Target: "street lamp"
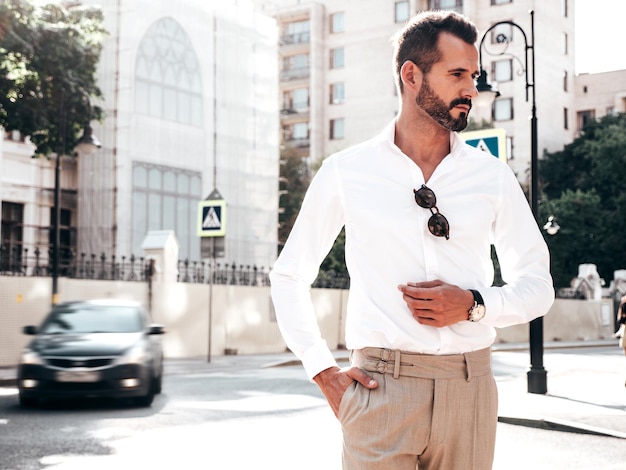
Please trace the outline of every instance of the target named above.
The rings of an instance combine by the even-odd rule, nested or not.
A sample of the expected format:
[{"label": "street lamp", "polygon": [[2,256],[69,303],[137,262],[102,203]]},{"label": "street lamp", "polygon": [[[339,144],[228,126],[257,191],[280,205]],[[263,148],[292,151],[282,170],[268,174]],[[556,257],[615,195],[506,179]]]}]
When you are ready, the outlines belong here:
[{"label": "street lamp", "polygon": [[[65,152],[65,133],[66,119],[64,107],[62,103],[60,117],[61,121],[60,130],[59,149],[57,153],[55,165],[54,207],[53,230],[52,265],[51,271],[52,281],[52,305],[58,303],[58,286],[59,268],[60,246],[60,216],[61,212],[60,203],[60,162],[61,158]],[[84,128],[82,137],[77,143],[75,150],[83,155],[91,155],[102,145],[99,141],[93,134],[89,122]],[[64,97],[64,94],[62,94],[62,102]]]},{"label": "street lamp", "polygon": [[[492,96],[492,100],[497,97],[496,92],[487,82],[487,75],[483,67],[482,54],[484,42],[489,32],[498,26],[507,24],[519,30],[524,40],[525,50],[524,70],[525,75],[526,101],[528,102],[529,90],[532,90],[531,125],[531,154],[530,171],[531,175],[530,196],[530,204],[534,218],[538,221],[538,155],[537,124],[535,88],[534,11],[530,9],[531,33],[531,40],[530,45],[524,30],[517,23],[510,21],[501,21],[494,24],[485,32],[480,41],[479,48],[480,75],[477,85],[478,91],[484,94],[488,91]],[[528,393],[543,394],[547,393],[547,373],[543,366],[543,317],[531,320],[529,328],[530,368],[527,374]],[[510,40],[505,34],[498,34],[495,41],[500,44],[508,44]],[[503,55],[506,51],[499,53],[490,55]],[[529,52],[530,56],[530,77],[529,74]]]}]

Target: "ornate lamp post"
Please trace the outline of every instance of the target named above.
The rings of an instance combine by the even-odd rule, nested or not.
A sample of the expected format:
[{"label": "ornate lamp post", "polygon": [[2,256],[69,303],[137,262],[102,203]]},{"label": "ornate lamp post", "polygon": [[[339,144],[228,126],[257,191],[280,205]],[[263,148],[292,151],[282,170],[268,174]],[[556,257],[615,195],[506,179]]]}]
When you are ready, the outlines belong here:
[{"label": "ornate lamp post", "polygon": [[[503,21],[495,23],[484,33],[479,44],[480,75],[476,86],[481,94],[491,93],[493,101],[499,94],[487,81],[487,74],[483,67],[482,54],[484,42],[489,32],[500,25],[507,24],[520,31],[524,40],[525,50],[524,70],[525,76],[526,102],[529,98],[529,91],[532,91],[532,103],[530,120],[531,126],[531,155],[530,170],[531,174],[530,197],[530,205],[536,221],[538,217],[538,155],[537,124],[535,86],[534,21],[534,11],[530,10],[531,32],[530,44],[524,30],[517,23],[510,21]],[[543,317],[531,321],[529,326],[530,368],[527,374],[528,393],[547,394],[547,373],[543,366]],[[510,40],[505,34],[497,34],[496,42],[502,44],[508,44]],[[497,54],[490,55],[503,55],[507,51],[503,51]],[[530,72],[529,69],[529,54],[530,56]]]}]

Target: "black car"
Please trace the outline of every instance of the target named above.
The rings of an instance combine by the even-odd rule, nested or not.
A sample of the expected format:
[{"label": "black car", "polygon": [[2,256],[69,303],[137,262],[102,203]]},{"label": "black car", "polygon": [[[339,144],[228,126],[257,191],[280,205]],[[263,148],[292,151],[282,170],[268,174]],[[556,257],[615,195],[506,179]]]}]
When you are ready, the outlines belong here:
[{"label": "black car", "polygon": [[54,305],[39,328],[32,326],[24,326],[23,333],[36,336],[23,351],[18,369],[18,384],[20,405],[25,406],[35,405],[40,399],[83,397],[109,397],[118,398],[131,397],[138,406],[150,406],[156,394],[161,392],[163,365],[163,356],[160,336],[165,332],[163,326],[150,323],[149,313],[139,303],[114,300],[71,301]]}]

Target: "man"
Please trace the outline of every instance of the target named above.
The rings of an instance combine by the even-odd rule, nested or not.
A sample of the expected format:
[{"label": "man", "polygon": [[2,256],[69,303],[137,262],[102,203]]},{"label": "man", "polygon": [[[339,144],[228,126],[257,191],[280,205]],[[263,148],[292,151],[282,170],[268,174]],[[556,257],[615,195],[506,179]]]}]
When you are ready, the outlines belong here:
[{"label": "man", "polygon": [[[492,467],[497,417],[497,392],[490,364],[490,346],[496,337],[494,328],[523,323],[546,313],[554,300],[547,249],[516,178],[504,162],[464,144],[456,133],[466,127],[478,73],[477,30],[466,18],[453,12],[427,12],[418,15],[398,35],[395,46],[395,72],[400,95],[400,110],[396,119],[375,138],[327,158],[311,183],[298,218],[271,275],[272,293],[279,325],[289,347],[301,359],[309,377],[318,384],[342,426],[344,438],[343,461],[344,469],[405,469],[484,470]],[[340,370],[320,333],[308,290],[342,226],[346,231],[345,257],[351,281],[346,322],[346,345],[351,351],[352,367]],[[490,254],[491,243],[496,247],[506,286],[492,287],[494,272]]]}]

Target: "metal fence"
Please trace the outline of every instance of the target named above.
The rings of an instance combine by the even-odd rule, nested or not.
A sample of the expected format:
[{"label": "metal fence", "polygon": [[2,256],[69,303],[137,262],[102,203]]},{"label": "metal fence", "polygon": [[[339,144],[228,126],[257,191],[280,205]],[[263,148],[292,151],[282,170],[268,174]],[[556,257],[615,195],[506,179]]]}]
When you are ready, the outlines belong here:
[{"label": "metal fence", "polygon": [[[99,255],[82,253],[78,256],[69,251],[61,253],[59,264],[59,277],[66,277],[75,279],[112,280],[135,282],[148,282],[153,272],[153,260],[132,255],[117,257],[113,255],[109,257],[104,253]],[[233,263],[214,263],[213,268],[209,262],[201,261],[179,260],[177,281],[182,283],[215,284],[249,286],[269,286],[269,268]],[[38,246],[30,252],[26,247],[22,250],[15,247],[0,246],[0,276],[52,276],[51,253],[44,255]],[[332,271],[321,271],[312,287],[321,288],[347,289],[349,285],[349,277]]]}]

